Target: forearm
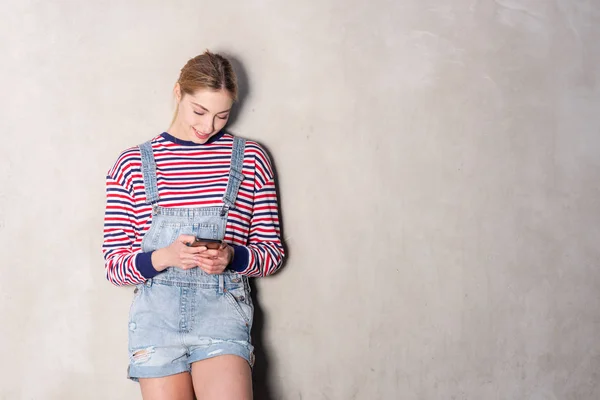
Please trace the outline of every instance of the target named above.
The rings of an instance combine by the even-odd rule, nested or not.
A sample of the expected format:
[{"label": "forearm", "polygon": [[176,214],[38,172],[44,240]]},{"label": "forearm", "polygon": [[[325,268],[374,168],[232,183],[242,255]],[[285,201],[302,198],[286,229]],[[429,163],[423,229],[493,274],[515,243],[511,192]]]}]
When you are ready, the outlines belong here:
[{"label": "forearm", "polygon": [[107,280],[116,286],[122,286],[133,285],[145,282],[146,279],[136,267],[136,254],[129,252],[113,252],[105,255],[105,272]]},{"label": "forearm", "polygon": [[276,272],[282,265],[285,255],[284,249],[280,242],[261,242],[243,246],[237,246],[236,251],[231,268],[241,274],[252,277],[262,277],[270,275]]}]

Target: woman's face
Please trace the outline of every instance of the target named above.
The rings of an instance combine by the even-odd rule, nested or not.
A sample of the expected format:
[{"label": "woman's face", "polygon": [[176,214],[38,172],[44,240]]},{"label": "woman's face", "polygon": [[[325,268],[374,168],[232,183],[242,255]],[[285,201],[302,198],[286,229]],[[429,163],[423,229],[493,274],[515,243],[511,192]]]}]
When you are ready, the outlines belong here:
[{"label": "woman's face", "polygon": [[178,84],[175,89],[175,94],[178,101],[178,111],[176,119],[173,125],[175,129],[177,137],[200,144],[206,143],[209,139],[220,131],[226,124],[228,120],[233,101],[229,94],[226,90],[215,91],[204,89],[199,89],[192,95],[186,94],[182,94]]}]

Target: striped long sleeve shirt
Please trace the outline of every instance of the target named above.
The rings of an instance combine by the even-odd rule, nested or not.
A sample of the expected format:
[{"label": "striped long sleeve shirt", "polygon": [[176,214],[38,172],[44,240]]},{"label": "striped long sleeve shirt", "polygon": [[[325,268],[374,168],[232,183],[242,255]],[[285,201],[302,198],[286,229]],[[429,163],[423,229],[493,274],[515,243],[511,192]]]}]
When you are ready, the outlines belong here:
[{"label": "striped long sleeve shirt", "polygon": [[[257,277],[272,274],[281,266],[284,254],[280,233],[277,198],[273,170],[267,154],[256,142],[247,141],[244,154],[243,171],[245,178],[242,183],[233,209],[229,211],[224,241],[234,247],[234,258],[229,268],[245,275]],[[106,179],[106,207],[105,211],[103,252],[107,280],[118,286],[142,283],[158,273],[151,265],[151,253],[142,252],[141,243],[152,222],[152,208],[146,201],[141,165],[141,155],[138,146],[123,151],[108,172]],[[227,184],[234,137],[228,133],[220,132],[203,145],[178,139],[166,133],[156,136],[151,142],[156,163],[158,193],[161,207],[208,207],[221,206]]]}]

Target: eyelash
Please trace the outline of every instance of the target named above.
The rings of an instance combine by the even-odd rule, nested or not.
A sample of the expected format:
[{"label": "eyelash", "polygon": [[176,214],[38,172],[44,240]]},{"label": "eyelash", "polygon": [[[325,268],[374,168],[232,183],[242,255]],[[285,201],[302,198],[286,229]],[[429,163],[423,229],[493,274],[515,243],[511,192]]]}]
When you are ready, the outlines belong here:
[{"label": "eyelash", "polygon": [[[218,116],[216,117],[222,120],[226,120],[228,117],[228,115],[227,115],[223,117]],[[195,111],[194,112],[194,113],[201,116],[206,115],[203,113],[199,113]]]}]

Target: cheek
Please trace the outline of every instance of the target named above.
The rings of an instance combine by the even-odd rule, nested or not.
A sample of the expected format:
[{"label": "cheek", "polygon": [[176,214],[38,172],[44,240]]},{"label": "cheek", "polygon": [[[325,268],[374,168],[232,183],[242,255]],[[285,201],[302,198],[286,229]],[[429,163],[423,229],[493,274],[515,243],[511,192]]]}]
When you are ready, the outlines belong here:
[{"label": "cheek", "polygon": [[191,111],[187,110],[183,108],[180,108],[178,112],[179,117],[181,121],[182,122],[187,125],[192,125],[194,122],[195,117],[194,119],[195,114]]},{"label": "cheek", "polygon": [[228,119],[223,120],[218,118],[217,118],[215,122],[215,126],[216,130],[219,130],[225,126],[228,120]]}]

